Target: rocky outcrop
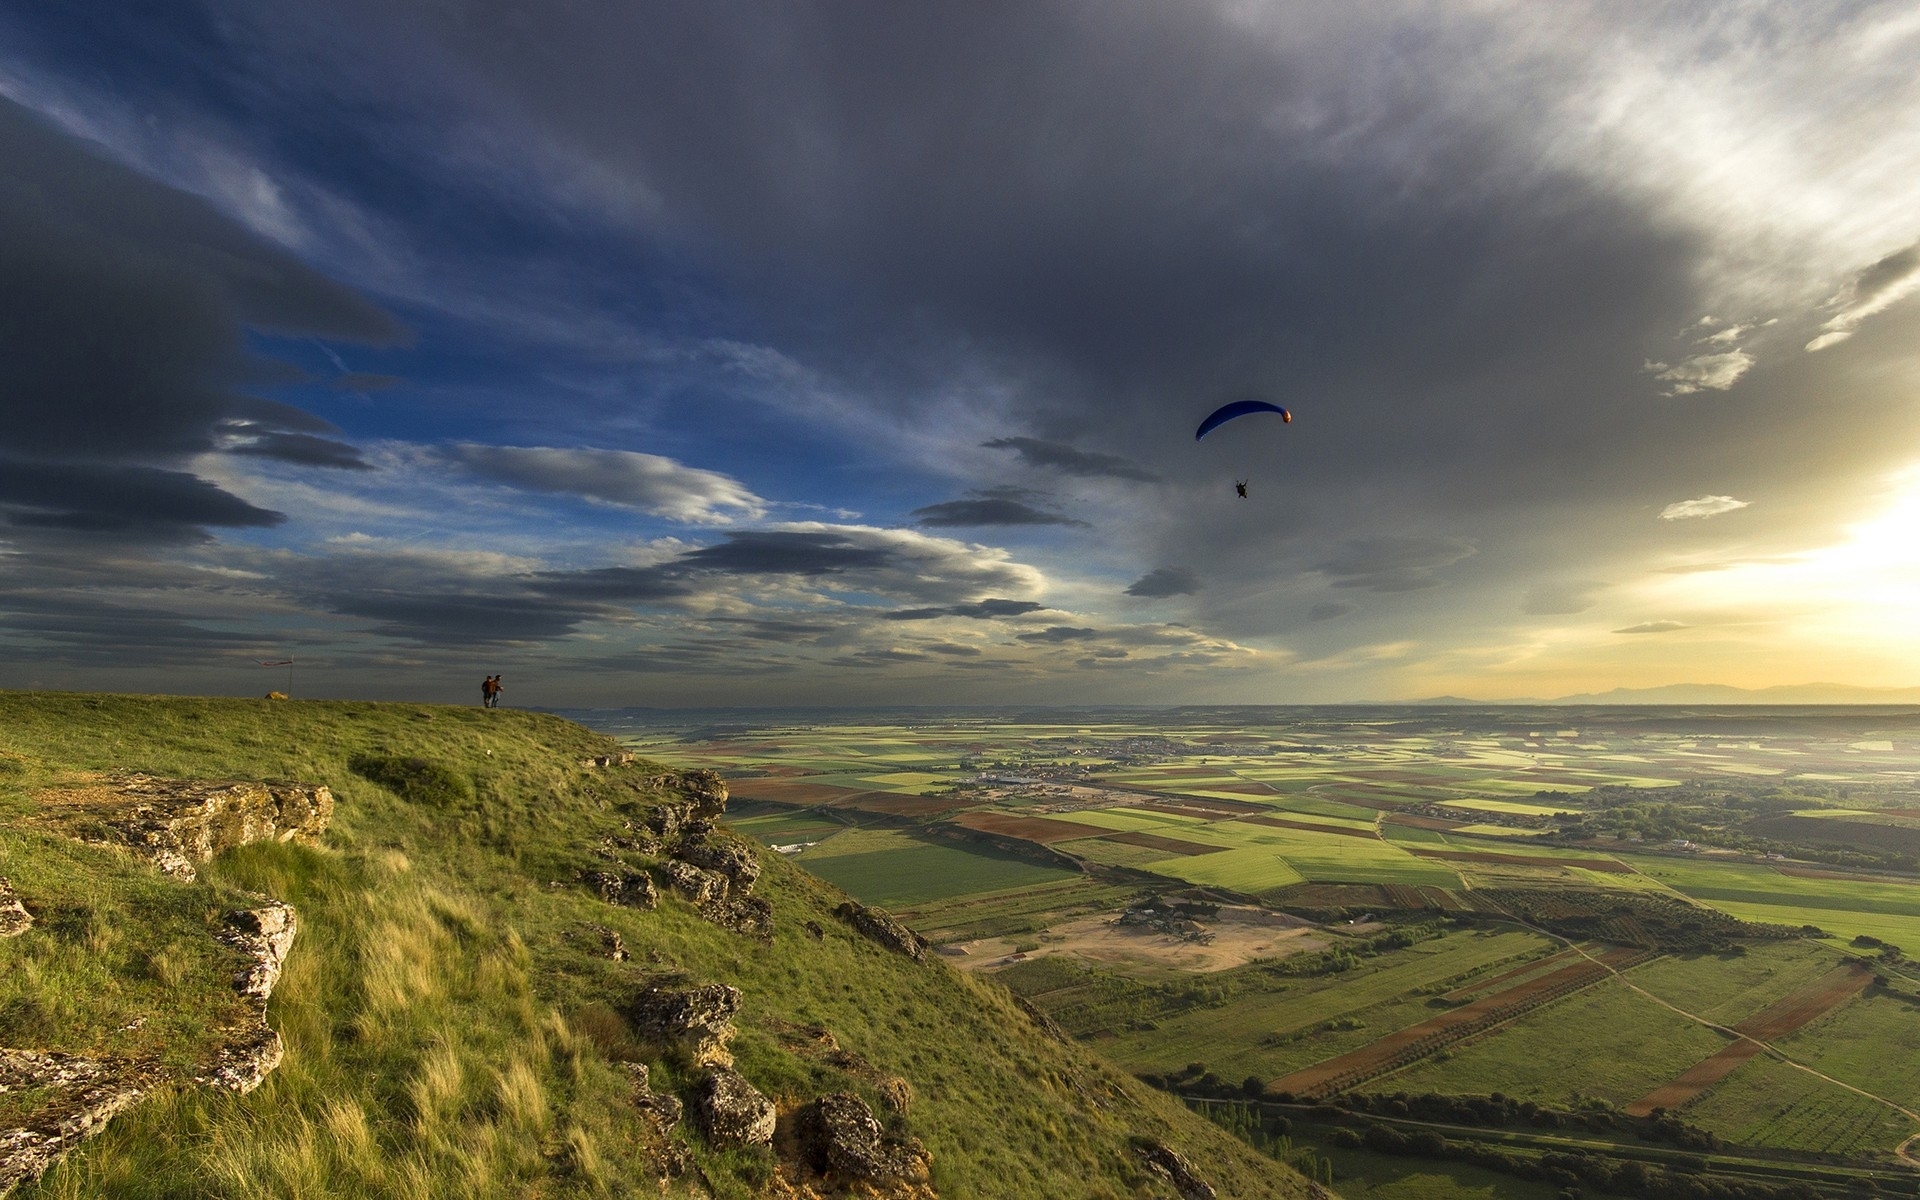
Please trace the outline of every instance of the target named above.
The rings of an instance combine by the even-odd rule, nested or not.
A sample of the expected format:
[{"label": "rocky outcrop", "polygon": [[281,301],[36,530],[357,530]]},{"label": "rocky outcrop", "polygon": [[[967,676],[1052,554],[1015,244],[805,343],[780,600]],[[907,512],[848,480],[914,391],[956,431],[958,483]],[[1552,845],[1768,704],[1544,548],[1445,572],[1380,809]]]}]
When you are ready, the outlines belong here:
[{"label": "rocky outcrop", "polygon": [[265,1004],[279,980],[283,964],[297,933],[297,920],[294,908],[280,901],[268,900],[262,907],[228,913],[222,929],[215,934],[217,940],[246,956],[247,965],[233,977],[236,990]]},{"label": "rocky outcrop", "polygon": [[693,1066],[731,1067],[733,1059],[725,1047],[734,1035],[733,1018],[742,1006],[741,992],[726,984],[708,984],[682,988],[659,985],[646,988],[628,1006],[627,1016],[636,1034],[665,1048]]},{"label": "rocky outcrop", "polygon": [[0,939],[13,937],[23,933],[33,925],[33,919],[15,893],[6,877],[0,877]]},{"label": "rocky outcrop", "polygon": [[670,859],[661,869],[672,891],[677,895],[698,906],[713,903],[727,896],[727,881],[724,877],[690,864]]},{"label": "rocky outcrop", "polygon": [[632,1101],[641,1118],[648,1159],[656,1169],[664,1192],[667,1181],[686,1175],[696,1170],[690,1150],[675,1132],[684,1111],[681,1101],[671,1094],[654,1091],[650,1085],[650,1070],[644,1063],[624,1063],[632,1084]]},{"label": "rocky outcrop", "polygon": [[281,975],[283,963],[298,931],[295,910],[283,902],[268,899],[258,908],[230,912],[215,938],[244,955],[245,964],[234,976],[234,989],[250,999],[249,1020],[232,1031],[197,1078],[201,1083],[244,1094],[256,1089],[281,1062],[285,1051],[279,1035],[266,1024],[266,1005]]},{"label": "rocky outcrop", "polygon": [[1158,1141],[1138,1137],[1131,1140],[1134,1151],[1148,1171],[1168,1181],[1184,1200],[1216,1200],[1215,1189],[1195,1175],[1190,1164],[1183,1156]]},{"label": "rocky outcrop", "polygon": [[627,870],[612,871],[582,870],[579,874],[580,882],[595,890],[602,901],[614,905],[650,910],[658,905],[658,893],[652,880],[646,873]]},{"label": "rocky outcrop", "polygon": [[630,765],[635,757],[633,753],[626,751],[618,751],[587,757],[580,761],[583,768],[603,768]]},{"label": "rocky outcrop", "polygon": [[895,1115],[905,1116],[910,1111],[914,1097],[914,1091],[910,1082],[903,1077],[889,1076],[881,1081],[877,1087],[882,1104]]},{"label": "rocky outcrop", "polygon": [[726,894],[734,896],[747,895],[751,890],[762,872],[758,858],[740,839],[727,835],[711,835],[696,841],[683,841],[673,854],[679,861],[725,879]]},{"label": "rocky outcrop", "polygon": [[314,785],[169,780],[140,775],[114,776],[91,786],[47,791],[36,796],[41,808],[38,820],[84,842],[125,846],[166,873],[191,882],[196,876],[195,866],[232,847],[267,840],[316,844],[331,819],[334,801],[327,787]]},{"label": "rocky outcrop", "polygon": [[821,1097],[800,1111],[796,1132],[813,1168],[833,1180],[875,1183],[901,1182],[922,1183],[930,1178],[931,1156],[917,1138],[887,1131],[864,1102],[851,1093],[833,1093]]},{"label": "rocky outcrop", "polygon": [[846,922],[865,937],[886,948],[905,955],[917,962],[923,961],[930,945],[927,940],[902,924],[883,910],[867,907],[854,901],[847,901],[835,909],[835,915]]},{"label": "rocky outcrop", "polygon": [[278,1033],[269,1027],[262,1018],[256,1026],[240,1031],[220,1046],[196,1078],[197,1082],[245,1095],[259,1087],[284,1058],[284,1045]]},{"label": "rocky outcrop", "polygon": [[700,916],[722,928],[741,935],[755,938],[763,942],[770,942],[773,935],[773,908],[770,902],[760,897],[749,896],[741,898],[730,898],[703,905],[700,909]]},{"label": "rocky outcrop", "polygon": [[87,1138],[99,1132],[110,1118],[139,1100],[153,1083],[148,1069],[122,1060],[88,1058],[76,1055],[0,1048],[0,1093],[29,1093],[33,1098],[24,1118],[0,1131],[0,1194],[19,1182],[39,1177],[51,1163]]},{"label": "rocky outcrop", "polygon": [[695,1093],[694,1115],[708,1141],[719,1146],[765,1146],[771,1143],[775,1132],[777,1112],[774,1103],[742,1076],[730,1069],[715,1069],[702,1079]]}]

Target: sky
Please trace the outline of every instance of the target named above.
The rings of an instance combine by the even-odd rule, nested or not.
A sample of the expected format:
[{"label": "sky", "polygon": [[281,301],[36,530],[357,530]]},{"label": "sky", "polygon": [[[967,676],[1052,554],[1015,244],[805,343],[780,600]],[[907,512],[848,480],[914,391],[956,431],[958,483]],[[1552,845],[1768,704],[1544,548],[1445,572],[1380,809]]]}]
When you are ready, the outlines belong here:
[{"label": "sky", "polygon": [[[501,673],[508,706],[1283,703],[1540,696],[1677,684],[1920,686],[1920,10],[1907,1],[1017,2],[894,5],[195,0],[158,4],[0,6],[0,687],[255,695],[291,684],[295,695],[474,701],[483,674]],[[1286,405],[1294,419],[1249,415],[1195,441],[1206,413],[1244,397]]]}]

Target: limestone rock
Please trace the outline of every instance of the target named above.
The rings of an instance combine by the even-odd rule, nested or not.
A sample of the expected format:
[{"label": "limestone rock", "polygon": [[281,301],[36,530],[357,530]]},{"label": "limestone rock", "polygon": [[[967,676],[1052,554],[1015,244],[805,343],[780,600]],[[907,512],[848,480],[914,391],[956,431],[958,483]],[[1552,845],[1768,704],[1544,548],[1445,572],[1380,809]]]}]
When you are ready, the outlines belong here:
[{"label": "limestone rock", "polygon": [[764,898],[748,896],[743,898],[718,900],[702,905],[699,910],[701,916],[708,921],[732,932],[767,942],[773,937],[773,906]]},{"label": "limestone rock", "polygon": [[776,1122],[776,1108],[773,1102],[742,1076],[729,1069],[715,1069],[703,1078],[696,1091],[694,1112],[703,1132],[711,1143],[723,1146],[769,1145],[773,1138]]},{"label": "limestone rock", "polygon": [[647,1128],[643,1139],[664,1191],[667,1181],[686,1175],[696,1170],[690,1149],[675,1133],[683,1112],[681,1100],[669,1094],[651,1090],[649,1069],[644,1063],[624,1063],[633,1085],[633,1102]]},{"label": "limestone rock", "polygon": [[1189,1162],[1180,1154],[1161,1143],[1147,1138],[1137,1137],[1131,1140],[1134,1151],[1148,1170],[1170,1182],[1183,1200],[1216,1200],[1215,1189],[1195,1175]]},{"label": "limestone rock", "polygon": [[800,1127],[801,1139],[816,1171],[852,1180],[925,1182],[929,1177],[931,1156],[915,1137],[888,1133],[862,1100],[850,1093],[831,1093],[821,1097],[801,1112]]},{"label": "limestone rock", "polygon": [[0,877],[0,938],[8,938],[24,933],[33,923],[33,918],[24,907],[6,877]]},{"label": "limestone rock", "polygon": [[835,909],[835,915],[845,921],[864,936],[882,946],[907,956],[917,962],[924,961],[930,943],[918,934],[909,929],[883,910],[867,907],[854,901],[847,901]]},{"label": "limestone rock", "polygon": [[216,933],[216,939],[242,953],[248,960],[246,967],[234,976],[235,990],[265,1003],[279,980],[284,960],[297,934],[297,921],[294,908],[282,902],[270,900],[260,908],[234,911],[227,915],[223,929]]},{"label": "limestone rock", "polygon": [[729,888],[725,877],[690,864],[678,861],[668,861],[662,868],[672,890],[685,899],[698,905],[705,905],[724,899]]},{"label": "limestone rock", "polygon": [[903,1077],[892,1076],[885,1079],[877,1086],[883,1105],[893,1113],[903,1116],[909,1112],[914,1098],[914,1093],[911,1083]]},{"label": "limestone rock", "polygon": [[727,1067],[733,1062],[725,1047],[735,1033],[732,1021],[742,1006],[741,992],[726,984],[707,984],[686,988],[653,986],[642,991],[628,1007],[628,1017],[637,1035],[663,1044],[697,1066]]},{"label": "limestone rock", "polygon": [[633,753],[625,751],[618,751],[605,754],[590,756],[581,761],[581,765],[588,768],[599,767],[603,768],[608,767],[628,765],[634,761]]},{"label": "limestone rock", "polygon": [[203,1084],[222,1088],[243,1095],[255,1090],[284,1059],[284,1045],[280,1036],[261,1019],[257,1025],[242,1031],[220,1047],[196,1079]]},{"label": "limestone rock", "polygon": [[742,896],[750,892],[762,870],[757,856],[739,839],[731,837],[710,837],[697,841],[683,841],[674,856],[681,861],[723,877],[727,880],[727,895]]},{"label": "limestone rock", "polygon": [[328,788],[316,785],[168,780],[141,775],[114,776],[94,785],[40,793],[41,820],[82,841],[125,846],[167,873],[191,882],[196,876],[195,866],[234,846],[269,840],[315,845],[331,819],[334,801]]},{"label": "limestone rock", "polygon": [[81,1142],[99,1132],[110,1118],[139,1100],[152,1084],[146,1069],[122,1060],[85,1058],[77,1055],[0,1048],[0,1092],[35,1092],[37,1101],[19,1122],[0,1130],[0,1194],[19,1182],[38,1178],[51,1164]]},{"label": "limestone rock", "polygon": [[658,894],[652,879],[643,872],[582,870],[579,874],[580,881],[596,890],[602,900],[609,904],[651,910],[657,906]]}]

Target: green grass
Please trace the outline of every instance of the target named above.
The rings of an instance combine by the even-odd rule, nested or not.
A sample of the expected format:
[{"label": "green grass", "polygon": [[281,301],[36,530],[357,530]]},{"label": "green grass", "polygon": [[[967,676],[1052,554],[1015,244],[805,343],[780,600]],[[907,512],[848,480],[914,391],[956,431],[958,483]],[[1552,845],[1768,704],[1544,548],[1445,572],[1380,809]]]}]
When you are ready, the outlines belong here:
[{"label": "green grass", "polygon": [[[183,1086],[165,1087],[17,1197],[445,1197],[579,1197],[652,1193],[643,1134],[619,1060],[658,1053],[636,1045],[616,1013],[649,971],[737,985],[746,999],[734,1048],[742,1073],[789,1105],[831,1089],[871,1093],[871,1081],[781,1042],[784,1025],[821,1024],[878,1071],[908,1078],[919,1095],[906,1125],[933,1151],[935,1185],[942,1195],[1131,1197],[1130,1135],[1161,1137],[1205,1164],[1224,1194],[1299,1195],[1299,1181],[1078,1047],[1049,1038],[993,983],[881,950],[830,915],[842,894],[771,853],[758,888],[777,912],[771,946],[723,932],[671,897],[652,913],[607,906],[571,880],[580,867],[600,865],[595,846],[657,800],[632,785],[647,769],[595,771],[577,764],[610,744],[576,725],[530,713],[388,705],[0,694],[0,820],[8,872],[33,906],[61,915],[0,944],[0,969],[17,1020],[39,1021],[52,1048],[119,1048],[103,1031],[219,1010],[196,973],[207,923],[241,889],[279,896],[298,908],[302,928],[268,1014],[287,1042],[286,1062],[245,1099]],[[333,787],[339,805],[323,849],[258,844],[222,855],[191,885],[164,880],[112,852],[55,851],[18,827],[37,789],[79,770],[133,770],[189,778],[306,779]],[[433,763],[460,787],[396,791],[348,768],[357,756],[387,756]],[[755,1194],[767,1167],[756,1155],[708,1151],[694,1137],[696,1157],[719,1198]],[[591,953],[593,923],[619,931],[634,957],[618,964]],[[686,1074],[664,1057],[653,1061],[661,1087],[685,1086]],[[98,976],[75,953],[96,944],[104,952]]]},{"label": "green grass", "polygon": [[[1315,1149],[1334,1166],[1333,1189],[1347,1200],[1556,1200],[1560,1190],[1544,1181],[1526,1180],[1467,1164],[1423,1160],[1315,1145]],[[1296,1146],[1304,1143],[1296,1137]]]}]

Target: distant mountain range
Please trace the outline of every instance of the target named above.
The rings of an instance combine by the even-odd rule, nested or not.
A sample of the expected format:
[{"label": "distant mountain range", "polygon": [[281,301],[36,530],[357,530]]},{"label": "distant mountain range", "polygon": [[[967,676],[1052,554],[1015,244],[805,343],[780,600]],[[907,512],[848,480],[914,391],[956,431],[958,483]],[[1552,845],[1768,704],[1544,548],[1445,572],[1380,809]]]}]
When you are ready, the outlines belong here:
[{"label": "distant mountain range", "polygon": [[1509,698],[1493,700],[1477,700],[1454,696],[1439,696],[1409,702],[1422,705],[1660,705],[1669,704],[1698,705],[1757,704],[1768,705],[1823,704],[1873,705],[1920,704],[1920,688],[1870,688],[1828,683],[1813,683],[1750,689],[1726,685],[1685,683],[1649,688],[1618,688],[1602,693],[1586,693],[1551,698]]}]

